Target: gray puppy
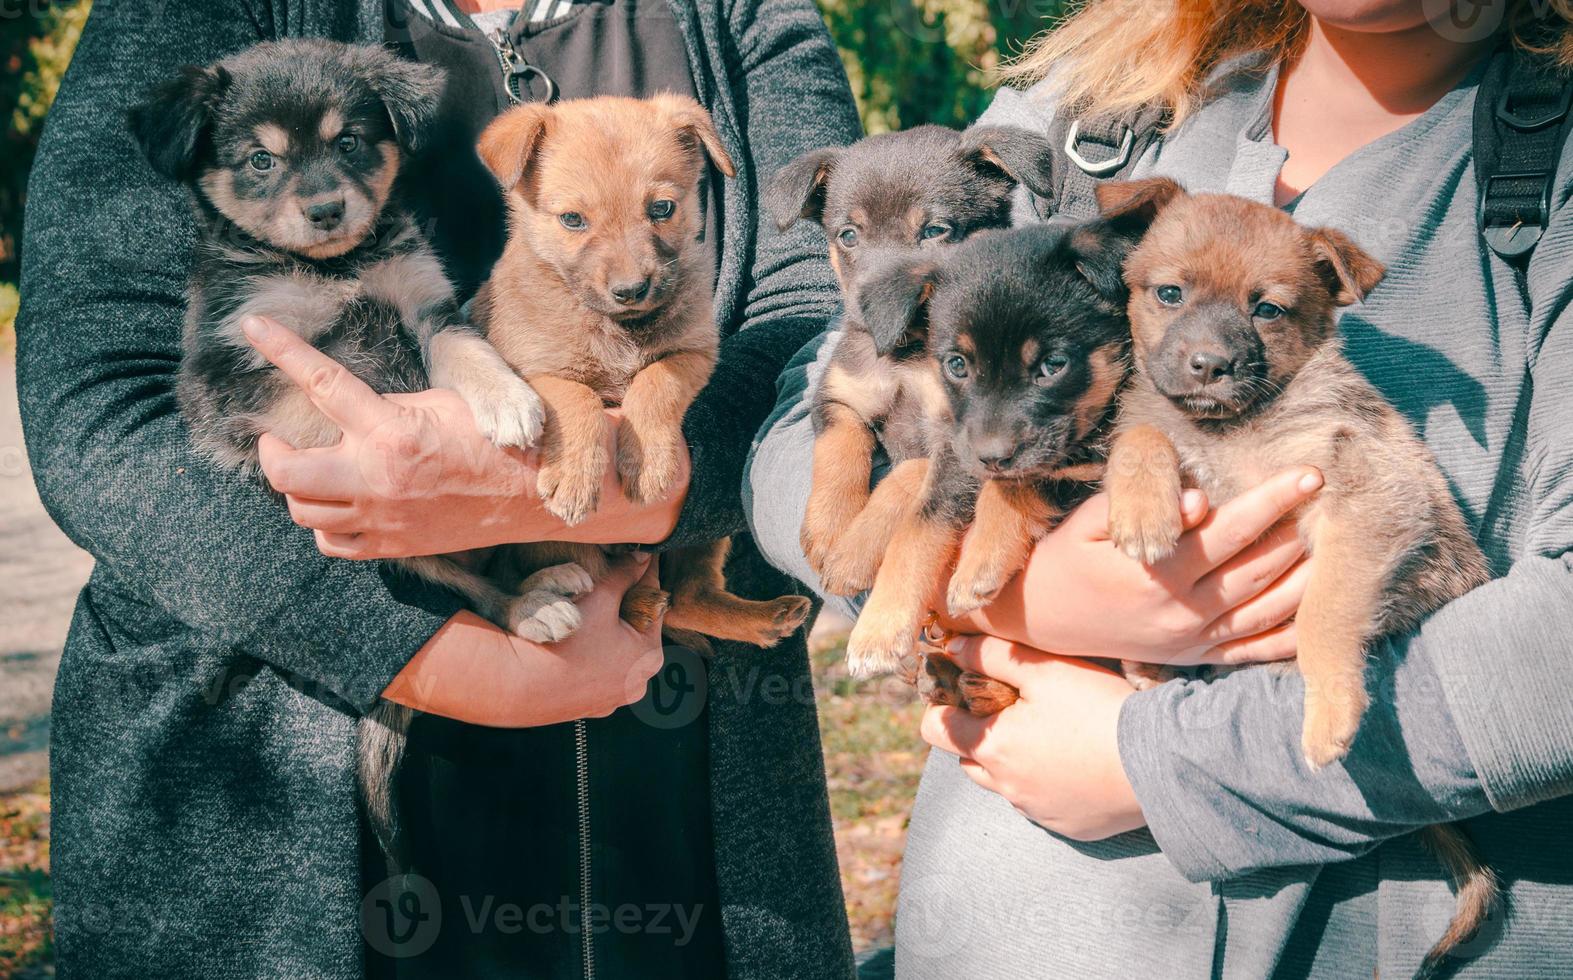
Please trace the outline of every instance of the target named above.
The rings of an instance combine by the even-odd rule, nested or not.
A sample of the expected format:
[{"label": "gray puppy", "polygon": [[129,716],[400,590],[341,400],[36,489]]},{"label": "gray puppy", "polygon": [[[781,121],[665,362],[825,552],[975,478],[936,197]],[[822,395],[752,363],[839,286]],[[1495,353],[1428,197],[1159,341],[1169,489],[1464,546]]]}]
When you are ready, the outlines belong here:
[{"label": "gray puppy", "polygon": [[[262,43],[207,67],[187,67],[130,112],[131,129],[156,172],[187,185],[200,223],[176,394],[196,445],[221,466],[258,476],[257,440],[266,431],[299,448],[332,445],[341,432],[298,387],[251,348],[239,327],[249,316],[266,315],[294,331],[380,393],[413,392],[431,386],[452,388],[466,400],[482,432],[500,446],[530,446],[541,432],[545,412],[538,396],[464,319],[440,262],[397,193],[401,163],[420,148],[434,122],[444,81],[441,70],[401,60],[385,49],[314,40]],[[361,723],[362,788],[373,824],[391,857],[397,850],[391,784],[412,712],[386,701]],[[511,597],[448,558],[426,557],[399,562],[406,570],[464,593],[481,616],[504,623]]]}]

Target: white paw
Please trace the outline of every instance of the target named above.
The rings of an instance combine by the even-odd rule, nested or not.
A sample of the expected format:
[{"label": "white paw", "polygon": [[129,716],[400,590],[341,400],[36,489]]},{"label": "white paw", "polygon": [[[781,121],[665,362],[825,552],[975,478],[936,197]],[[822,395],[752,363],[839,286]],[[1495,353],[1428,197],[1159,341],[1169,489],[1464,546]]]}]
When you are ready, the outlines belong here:
[{"label": "white paw", "polygon": [[521,638],[540,643],[552,643],[566,638],[576,632],[582,621],[581,614],[573,599],[558,592],[543,590],[524,594],[510,603],[507,616],[509,629]]},{"label": "white paw", "polygon": [[541,570],[527,577],[521,585],[521,592],[547,591],[570,598],[575,598],[591,591],[594,587],[594,581],[589,572],[576,562],[569,562]]},{"label": "white paw", "polygon": [[499,447],[532,447],[539,439],[545,422],[545,409],[540,397],[528,383],[514,376],[503,374],[485,384],[461,389],[459,393],[469,406],[481,433]]}]

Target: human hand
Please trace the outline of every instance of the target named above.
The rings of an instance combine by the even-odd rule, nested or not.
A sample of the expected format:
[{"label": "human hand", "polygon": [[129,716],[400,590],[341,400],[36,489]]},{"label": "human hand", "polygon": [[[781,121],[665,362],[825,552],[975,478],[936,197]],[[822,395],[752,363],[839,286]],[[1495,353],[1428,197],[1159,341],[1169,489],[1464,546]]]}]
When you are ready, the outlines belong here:
[{"label": "human hand", "polygon": [[977,784],[1002,796],[1027,818],[1052,831],[1075,840],[1097,840],[1144,826],[1146,821],[1118,754],[1117,729],[1122,705],[1135,692],[1121,676],[1085,660],[1051,655],[999,638],[971,636],[954,640],[948,649],[958,666],[1016,687],[1020,699],[995,714],[980,718],[958,707],[930,706],[921,719],[921,736],[934,747],[960,756],[962,769]]},{"label": "human hand", "polygon": [[675,526],[688,482],[686,452],[678,491],[664,500],[636,506],[622,492],[615,471],[608,467],[598,508],[587,520],[570,527],[545,509],[536,494],[537,452],[499,448],[479,432],[470,409],[457,394],[441,388],[413,394],[381,395],[291,331],[263,318],[252,318],[243,327],[255,348],[304,391],[318,409],[343,430],[340,442],[331,447],[298,449],[268,434],[259,441],[260,466],[274,489],[285,495],[294,522],[314,530],[319,549],[328,556],[355,559],[393,558],[446,553],[501,544],[545,540],[603,544],[654,544],[665,539]]},{"label": "human hand", "polygon": [[574,634],[549,646],[523,640],[466,611],[455,615],[422,647],[382,693],[385,699],[422,711],[488,727],[525,728],[605,715],[643,698],[647,682],[663,665],[660,617],[646,630],[637,630],[620,617],[624,595],[636,584],[658,588],[657,563],[648,556],[629,555],[615,561],[609,574],[578,602],[583,621]]},{"label": "human hand", "polygon": [[1186,490],[1181,501],[1185,531],[1173,556],[1149,567],[1126,556],[1108,539],[1108,495],[1098,494],[1082,505],[1036,546],[1028,565],[986,609],[946,625],[957,632],[990,634],[1066,655],[1115,658],[1174,666],[1243,664],[1292,658],[1296,651],[1294,616],[1311,570],[1295,524],[1282,519],[1321,487],[1321,475],[1309,466],[1285,470],[1211,512],[1201,491]]}]

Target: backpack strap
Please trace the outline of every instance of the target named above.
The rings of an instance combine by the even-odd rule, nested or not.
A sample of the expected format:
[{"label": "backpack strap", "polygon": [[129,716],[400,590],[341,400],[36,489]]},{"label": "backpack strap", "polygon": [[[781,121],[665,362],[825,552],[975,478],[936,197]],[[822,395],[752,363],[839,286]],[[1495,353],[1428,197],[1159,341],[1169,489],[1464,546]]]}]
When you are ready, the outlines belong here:
[{"label": "backpack strap", "polygon": [[1488,248],[1521,270],[1548,224],[1558,164],[1573,121],[1573,79],[1550,58],[1510,46],[1495,52],[1478,86],[1473,123],[1473,154],[1478,188],[1477,227]]},{"label": "backpack strap", "polygon": [[1126,178],[1137,161],[1158,136],[1167,118],[1167,112],[1153,105],[1119,115],[1090,116],[1062,110],[1058,112],[1048,134],[1053,150],[1053,199],[1035,203],[1042,217],[1057,216],[1079,219],[1097,217],[1098,209],[1095,193],[1098,183]]}]

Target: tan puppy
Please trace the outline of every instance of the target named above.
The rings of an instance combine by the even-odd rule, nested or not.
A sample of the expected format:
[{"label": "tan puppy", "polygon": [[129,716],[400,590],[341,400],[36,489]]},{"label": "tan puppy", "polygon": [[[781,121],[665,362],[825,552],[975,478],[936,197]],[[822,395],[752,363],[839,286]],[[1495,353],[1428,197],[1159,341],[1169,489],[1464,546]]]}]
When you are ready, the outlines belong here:
[{"label": "tan puppy", "polygon": [[[1122,402],[1107,474],[1111,539],[1131,556],[1150,564],[1172,553],[1181,534],[1181,486],[1199,486],[1216,506],[1286,467],[1309,464],[1322,470],[1325,487],[1293,516],[1316,565],[1297,615],[1299,668],[1306,679],[1302,747],[1309,768],[1319,769],[1346,756],[1369,701],[1363,677],[1368,645],[1379,636],[1408,631],[1432,611],[1489,580],[1488,566],[1440,470],[1408,423],[1342,354],[1334,309],[1360,300],[1383,278],[1383,266],[1335,229],[1301,227],[1282,210],[1224,195],[1187,195],[1175,182],[1162,178],[1101,186],[1098,199],[1105,210],[1155,209],[1153,222],[1125,266],[1137,372]],[[1480,924],[1494,900],[1495,884],[1460,829],[1441,825],[1422,832],[1458,881],[1459,910],[1447,934],[1430,955],[1432,963]]]},{"label": "tan puppy", "polygon": [[[699,241],[707,160],[729,178],[735,172],[707,113],[692,99],[666,94],[647,100],[611,97],[519,106],[497,119],[482,134],[478,152],[504,187],[510,208],[510,236],[505,251],[474,303],[473,318],[512,367],[535,386],[547,406],[538,489],[547,508],[571,525],[593,513],[608,460],[607,406],[622,406],[613,462],[626,494],[637,503],[661,500],[672,491],[681,473],[683,416],[714,370],[720,338],[713,314],[713,264],[709,248]],[[728,542],[663,555],[662,580],[671,593],[668,627],[768,647],[793,632],[808,615],[809,599],[792,595],[761,603],[727,593],[721,571]],[[524,583],[508,625],[521,635],[543,641],[562,639],[580,624],[573,598],[591,588],[607,569],[607,553],[596,545],[544,544],[509,548],[494,559],[494,573]],[[624,603],[624,617],[637,626],[647,625],[667,604],[665,593],[635,588]]]}]

